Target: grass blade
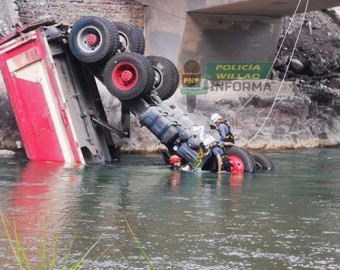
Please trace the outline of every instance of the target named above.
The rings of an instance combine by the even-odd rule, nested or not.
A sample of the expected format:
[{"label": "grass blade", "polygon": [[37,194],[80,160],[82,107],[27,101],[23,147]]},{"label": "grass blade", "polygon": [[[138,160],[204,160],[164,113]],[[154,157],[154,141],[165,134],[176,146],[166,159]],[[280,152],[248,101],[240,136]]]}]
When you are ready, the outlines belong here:
[{"label": "grass blade", "polygon": [[124,215],[124,219],[130,232],[133,237],[134,241],[136,242],[137,246],[140,250],[143,255],[149,266],[150,270],[154,270],[155,269],[150,258],[139,241],[135,235],[127,219],[125,213]]},{"label": "grass blade", "polygon": [[81,268],[85,261],[87,257],[90,253],[95,247],[99,242],[102,239],[103,235],[91,246],[91,247],[85,254],[82,258],[73,265],[71,266],[69,270],[77,270],[81,269]]},{"label": "grass blade", "polygon": [[73,245],[74,240],[72,240],[71,244],[68,250],[66,257],[65,257],[63,266],[62,270],[66,270],[67,269],[66,266],[68,262],[69,256],[70,258],[71,249]]},{"label": "grass blade", "polygon": [[2,222],[5,232],[6,236],[11,248],[14,255],[16,259],[19,266],[20,270],[24,270],[24,266],[23,268],[21,261],[21,258],[17,251],[16,247],[14,245],[13,240],[11,237],[10,230],[10,226],[8,220],[4,217],[2,213],[1,214],[1,218]]},{"label": "grass blade", "polygon": [[[110,246],[104,250],[105,251],[101,253],[103,254],[100,254],[96,260],[92,262],[91,266],[93,266],[99,259],[105,255],[105,253],[114,245],[112,245]],[[90,268],[91,270],[91,267]]]},{"label": "grass blade", "polygon": [[52,258],[49,262],[49,270],[52,270],[54,267],[56,262],[57,254],[57,248],[59,243],[59,239],[58,237],[53,246],[52,256]]},{"label": "grass blade", "polygon": [[26,251],[22,242],[19,238],[18,235],[16,228],[16,224],[14,220],[13,225],[14,223],[14,228],[12,230],[14,231],[14,235],[16,240],[18,250],[19,250],[21,255],[20,256],[20,260],[23,260],[26,267],[25,269],[30,270],[30,265]]},{"label": "grass blade", "polygon": [[44,239],[41,244],[40,250],[39,254],[40,252],[41,264],[40,269],[46,269],[46,240]]},{"label": "grass blade", "polygon": [[[0,211],[0,215],[4,230],[9,244],[20,270],[31,270],[31,268],[28,255],[21,240],[19,238],[16,228],[15,221],[12,227],[7,218]],[[48,257],[48,251],[47,253],[48,244],[47,240],[44,236],[39,249],[40,261],[40,270],[52,270],[56,264],[57,256],[58,239],[53,245],[52,258]],[[73,240],[67,252],[63,265],[62,270],[80,270],[84,265],[87,257],[103,238],[104,233],[91,247],[81,259],[80,259],[69,268],[67,266],[69,258],[71,254],[71,249],[73,244]],[[103,252],[101,254],[92,264],[98,261],[112,246],[110,246]]]}]

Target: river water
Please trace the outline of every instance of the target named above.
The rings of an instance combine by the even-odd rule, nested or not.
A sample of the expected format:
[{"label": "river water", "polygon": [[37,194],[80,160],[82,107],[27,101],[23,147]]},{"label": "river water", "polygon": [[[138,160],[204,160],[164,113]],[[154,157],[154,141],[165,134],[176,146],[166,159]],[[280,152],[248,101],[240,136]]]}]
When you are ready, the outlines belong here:
[{"label": "river water", "polygon": [[[57,263],[53,269],[62,269],[64,264],[69,265],[79,259],[99,240],[87,257],[84,269],[151,269],[145,256],[149,257],[154,269],[208,269],[340,269],[340,149],[324,149],[320,150],[284,151],[268,153],[276,165],[276,171],[244,175],[178,172],[172,172],[162,165],[161,155],[125,155],[118,164],[71,167],[56,163],[43,163],[27,162],[24,157],[0,158],[0,207],[2,214],[16,231],[15,235],[22,242],[33,269],[39,269],[41,243],[47,243],[46,252],[50,257],[55,244]],[[19,269],[1,223],[0,238],[0,269]]]}]

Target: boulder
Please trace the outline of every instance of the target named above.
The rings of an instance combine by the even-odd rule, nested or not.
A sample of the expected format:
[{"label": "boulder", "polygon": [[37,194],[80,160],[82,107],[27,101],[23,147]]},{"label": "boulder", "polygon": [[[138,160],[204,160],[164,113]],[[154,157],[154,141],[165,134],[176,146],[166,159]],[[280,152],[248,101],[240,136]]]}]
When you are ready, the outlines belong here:
[{"label": "boulder", "polygon": [[0,156],[3,157],[9,157],[15,155],[15,152],[8,150],[0,150]]},{"label": "boulder", "polygon": [[331,88],[336,89],[340,89],[340,78],[333,78],[330,82],[328,86]]},{"label": "boulder", "polygon": [[289,59],[289,57],[287,56],[280,56],[282,57],[278,57],[274,64],[274,68],[278,68],[283,66],[287,64]]},{"label": "boulder", "polygon": [[300,74],[302,73],[305,67],[303,63],[300,60],[296,59],[292,59],[289,69],[295,73]]},{"label": "boulder", "polygon": [[321,64],[317,64],[313,62],[309,61],[308,61],[305,66],[306,67],[305,72],[305,74],[312,76],[317,76],[324,75],[327,71],[325,67]]}]

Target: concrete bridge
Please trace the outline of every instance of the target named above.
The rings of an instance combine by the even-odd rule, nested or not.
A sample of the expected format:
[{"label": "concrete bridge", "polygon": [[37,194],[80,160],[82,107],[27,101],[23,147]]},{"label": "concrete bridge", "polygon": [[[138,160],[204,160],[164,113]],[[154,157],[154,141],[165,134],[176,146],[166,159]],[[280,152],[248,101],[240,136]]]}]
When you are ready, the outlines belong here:
[{"label": "concrete bridge", "polygon": [[[143,4],[149,7],[161,10],[175,16],[183,16],[187,13],[223,14],[236,15],[252,15],[261,16],[280,17],[292,14],[294,12],[299,0],[175,0],[171,1],[145,0],[138,0]],[[308,11],[319,10],[337,6],[340,4],[338,0],[310,0]],[[302,13],[307,0],[303,0],[298,11]]]},{"label": "concrete bridge", "polygon": [[[196,61],[201,68],[199,72],[202,74],[206,72],[207,63],[212,62],[271,62],[276,52],[281,24],[281,17],[293,14],[299,1],[295,0],[174,0],[170,1],[148,0],[139,0],[145,7],[145,31],[147,50],[148,55],[164,55],[176,63],[181,73],[184,73],[183,66],[191,60]],[[310,0],[308,11],[318,10],[338,6],[340,0]],[[303,12],[306,5],[306,0],[302,0],[298,12]]]}]

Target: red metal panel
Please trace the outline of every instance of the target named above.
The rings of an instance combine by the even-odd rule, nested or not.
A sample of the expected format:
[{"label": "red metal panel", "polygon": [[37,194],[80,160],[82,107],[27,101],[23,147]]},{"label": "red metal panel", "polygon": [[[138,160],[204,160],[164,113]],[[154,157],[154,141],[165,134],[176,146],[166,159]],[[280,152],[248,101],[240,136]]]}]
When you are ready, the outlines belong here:
[{"label": "red metal panel", "polygon": [[43,46],[43,44],[47,43],[42,31],[40,32],[38,34],[38,46],[37,46],[39,53],[43,56],[44,60],[47,65],[46,66],[47,71],[54,94],[58,102],[60,112],[68,140],[69,146],[71,149],[73,157],[75,162],[81,163],[82,161],[79,155],[79,151],[78,150],[79,146],[75,138],[68,120],[66,111],[67,109],[66,103],[63,100],[61,95],[62,91],[59,87],[57,80],[58,76],[55,71],[55,67],[52,59],[46,50],[46,46]]},{"label": "red metal panel", "polygon": [[64,161],[64,159],[59,142],[44,94],[41,84],[35,83],[20,79],[13,78],[10,82],[11,87],[7,87],[8,91],[15,114],[22,138],[24,143],[28,158],[32,160],[37,160]]},{"label": "red metal panel", "polygon": [[[28,158],[32,160],[64,161],[63,155],[55,129],[54,124],[51,118],[50,111],[44,93],[43,87],[39,82],[35,82],[16,77],[16,69],[20,69],[28,65],[41,60],[41,51],[35,49],[39,47],[37,40],[32,40],[0,55],[1,59],[2,67],[1,67],[4,80],[7,90],[16,118]],[[24,57],[29,52],[36,51],[31,58]],[[9,67],[4,63],[12,63],[12,72],[10,72]]]}]

